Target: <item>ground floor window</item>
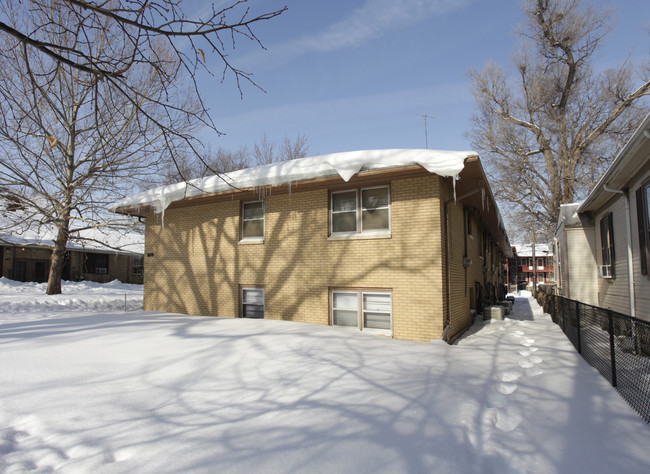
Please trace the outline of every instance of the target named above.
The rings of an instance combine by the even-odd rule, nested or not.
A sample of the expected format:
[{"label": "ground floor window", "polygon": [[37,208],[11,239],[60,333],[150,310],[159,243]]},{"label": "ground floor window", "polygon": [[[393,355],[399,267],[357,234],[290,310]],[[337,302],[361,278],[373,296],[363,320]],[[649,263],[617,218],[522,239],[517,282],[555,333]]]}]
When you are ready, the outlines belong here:
[{"label": "ground floor window", "polygon": [[249,318],[264,318],[264,288],[242,288],[242,317]]},{"label": "ground floor window", "polygon": [[144,273],[144,256],[142,255],[135,255],[133,256],[132,257],[131,264],[132,274],[137,275],[143,275]]},{"label": "ground floor window", "polygon": [[93,253],[84,253],[84,273],[95,274],[107,274],[109,266],[109,254]]},{"label": "ground floor window", "polygon": [[332,290],[332,325],[352,327],[356,327],[360,329],[366,329],[391,332],[392,326],[392,295],[390,292],[355,290]]}]

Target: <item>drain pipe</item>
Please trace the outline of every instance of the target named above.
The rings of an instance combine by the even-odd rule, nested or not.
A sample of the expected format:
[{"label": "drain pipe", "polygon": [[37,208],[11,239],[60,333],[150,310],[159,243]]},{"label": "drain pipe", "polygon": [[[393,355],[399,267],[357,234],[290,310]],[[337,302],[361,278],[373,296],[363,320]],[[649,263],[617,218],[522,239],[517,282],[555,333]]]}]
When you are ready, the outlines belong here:
[{"label": "drain pipe", "polygon": [[607,184],[603,184],[603,189],[608,192],[622,194],[625,202],[625,215],[627,239],[627,251],[628,283],[628,287],[630,311],[630,316],[635,316],[634,280],[633,262],[631,229],[630,216],[630,207],[629,196],[625,191],[613,189],[608,187]]}]

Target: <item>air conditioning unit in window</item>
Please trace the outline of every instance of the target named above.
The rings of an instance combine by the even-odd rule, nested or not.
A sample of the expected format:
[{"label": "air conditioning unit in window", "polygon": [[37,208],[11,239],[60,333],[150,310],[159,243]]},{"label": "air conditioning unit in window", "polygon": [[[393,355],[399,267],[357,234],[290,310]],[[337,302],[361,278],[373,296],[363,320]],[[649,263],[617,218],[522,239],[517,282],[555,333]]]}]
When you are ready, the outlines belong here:
[{"label": "air conditioning unit in window", "polygon": [[612,270],[611,265],[599,265],[598,268],[599,277],[602,278],[607,279],[611,279],[612,277]]}]

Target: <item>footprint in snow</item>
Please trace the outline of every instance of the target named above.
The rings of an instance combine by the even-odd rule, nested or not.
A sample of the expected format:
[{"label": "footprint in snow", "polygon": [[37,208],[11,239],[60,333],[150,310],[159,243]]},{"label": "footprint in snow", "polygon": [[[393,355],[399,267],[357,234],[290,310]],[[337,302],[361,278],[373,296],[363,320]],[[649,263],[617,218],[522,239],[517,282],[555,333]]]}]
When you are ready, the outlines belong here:
[{"label": "footprint in snow", "polygon": [[521,340],[520,343],[523,346],[531,346],[535,341],[535,339],[529,338],[525,338]]},{"label": "footprint in snow", "polygon": [[528,347],[519,351],[519,354],[525,357],[529,356],[534,353],[538,351],[539,349],[535,347]]},{"label": "footprint in snow", "polygon": [[523,419],[519,409],[514,406],[507,406],[506,408],[500,409],[496,412],[495,421],[495,426],[499,429],[506,432],[513,431],[521,423]]},{"label": "footprint in snow", "polygon": [[512,370],[514,371],[508,371],[504,372],[501,376],[501,381],[506,382],[512,382],[518,380],[522,375],[522,373],[518,371]]},{"label": "footprint in snow", "polygon": [[507,383],[503,382],[505,383],[500,383],[497,387],[497,389],[501,394],[508,395],[512,393],[517,390],[518,386],[515,384],[511,383]]},{"label": "footprint in snow", "polygon": [[536,376],[540,375],[544,373],[544,370],[539,367],[534,366],[536,367],[527,368],[526,371],[526,375],[529,376]]},{"label": "footprint in snow", "polygon": [[523,368],[531,368],[535,366],[535,364],[529,360],[526,359],[524,360],[519,361],[518,365]]}]

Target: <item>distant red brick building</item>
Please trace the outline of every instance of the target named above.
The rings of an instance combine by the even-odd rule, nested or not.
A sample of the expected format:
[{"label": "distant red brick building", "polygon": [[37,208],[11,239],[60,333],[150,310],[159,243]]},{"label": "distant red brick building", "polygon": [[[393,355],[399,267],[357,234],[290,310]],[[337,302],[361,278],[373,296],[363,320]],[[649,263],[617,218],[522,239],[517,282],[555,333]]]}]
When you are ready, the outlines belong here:
[{"label": "distant red brick building", "polygon": [[510,290],[532,288],[536,280],[537,285],[544,284],[554,284],[553,251],[545,244],[536,244],[534,250],[531,244],[512,247],[513,253],[513,257],[508,260],[508,281],[510,284]]}]

